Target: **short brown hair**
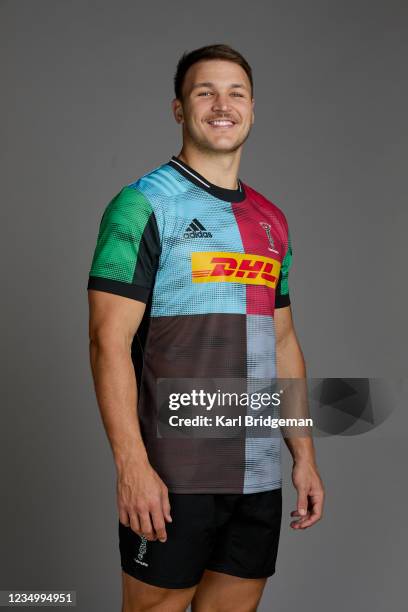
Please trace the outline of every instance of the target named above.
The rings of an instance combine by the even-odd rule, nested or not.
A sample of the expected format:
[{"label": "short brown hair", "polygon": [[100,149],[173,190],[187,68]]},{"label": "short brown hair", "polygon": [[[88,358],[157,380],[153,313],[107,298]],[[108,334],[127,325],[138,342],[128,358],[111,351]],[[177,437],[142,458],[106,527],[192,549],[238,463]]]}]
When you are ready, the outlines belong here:
[{"label": "short brown hair", "polygon": [[174,89],[176,98],[182,101],[182,87],[187,70],[194,64],[202,60],[209,60],[218,59],[231,61],[241,66],[247,74],[251,87],[251,95],[253,98],[253,89],[254,91],[252,70],[249,64],[241,54],[228,45],[224,44],[214,44],[201,47],[189,52],[184,52],[178,62],[176,72],[174,78]]}]

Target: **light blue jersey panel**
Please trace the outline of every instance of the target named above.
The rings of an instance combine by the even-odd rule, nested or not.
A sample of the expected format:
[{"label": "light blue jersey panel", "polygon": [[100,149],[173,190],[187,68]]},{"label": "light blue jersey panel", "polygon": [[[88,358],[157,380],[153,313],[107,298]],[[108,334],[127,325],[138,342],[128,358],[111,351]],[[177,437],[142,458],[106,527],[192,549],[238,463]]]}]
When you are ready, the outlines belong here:
[{"label": "light blue jersey panel", "polygon": [[[137,186],[148,198],[153,207],[161,236],[162,250],[152,298],[151,316],[165,316],[222,313],[246,314],[246,288],[244,284],[227,282],[192,283],[191,252],[233,252],[244,253],[243,245],[231,204],[217,198],[185,180],[178,172],[169,166],[165,166],[158,169],[145,178],[139,180]],[[194,236],[193,227],[198,228],[197,221],[204,229],[203,236]]]}]

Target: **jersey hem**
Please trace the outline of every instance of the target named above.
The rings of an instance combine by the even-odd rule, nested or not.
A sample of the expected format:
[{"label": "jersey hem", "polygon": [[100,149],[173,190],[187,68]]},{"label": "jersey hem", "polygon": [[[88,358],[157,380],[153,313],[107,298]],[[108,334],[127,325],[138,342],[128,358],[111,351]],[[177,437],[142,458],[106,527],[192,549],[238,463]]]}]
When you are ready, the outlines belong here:
[{"label": "jersey hem", "polygon": [[289,294],[285,294],[287,295],[280,295],[276,296],[275,303],[275,309],[283,307],[290,305],[290,299]]},{"label": "jersey hem", "polygon": [[282,482],[277,484],[276,483],[269,483],[252,487],[247,486],[243,489],[218,487],[188,487],[184,488],[180,487],[174,487],[168,486],[168,492],[178,494],[225,494],[247,494],[282,489]]},{"label": "jersey hem", "polygon": [[131,284],[120,281],[93,276],[91,274],[88,281],[87,289],[94,289],[118,295],[147,303],[150,292],[150,288],[148,288],[138,285]]}]

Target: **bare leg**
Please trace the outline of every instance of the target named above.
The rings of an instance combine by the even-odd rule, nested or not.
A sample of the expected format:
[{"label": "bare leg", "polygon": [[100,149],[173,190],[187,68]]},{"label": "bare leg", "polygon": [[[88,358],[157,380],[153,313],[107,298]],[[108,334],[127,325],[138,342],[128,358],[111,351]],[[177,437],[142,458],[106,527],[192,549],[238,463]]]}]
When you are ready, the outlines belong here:
[{"label": "bare leg", "polygon": [[122,612],[185,612],[191,601],[197,586],[184,589],[170,589],[162,588],[150,585],[138,580],[122,571],[122,579],[123,595]]},{"label": "bare leg", "polygon": [[192,601],[192,612],[256,612],[267,579],[245,579],[222,573],[206,570],[199,584]]}]

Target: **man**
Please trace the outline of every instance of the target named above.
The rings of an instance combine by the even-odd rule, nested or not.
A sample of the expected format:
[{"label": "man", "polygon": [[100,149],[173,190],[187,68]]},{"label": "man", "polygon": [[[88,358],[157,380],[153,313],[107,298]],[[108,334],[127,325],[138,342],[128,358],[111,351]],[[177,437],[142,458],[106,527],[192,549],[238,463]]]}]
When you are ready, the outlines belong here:
[{"label": "man", "polygon": [[[191,602],[193,612],[227,611],[246,612],[256,609],[268,576],[274,574],[281,520],[280,438],[244,439],[232,436],[217,438],[157,435],[161,417],[157,397],[157,379],[176,380],[181,379],[244,378],[305,378],[305,365],[292,322],[288,283],[292,251],[286,216],[278,207],[239,179],[238,172],[243,145],[255,121],[252,70],[242,55],[226,45],[211,45],[183,55],[177,66],[172,107],[175,119],[182,127],[183,143],[180,154],[120,190],[103,213],[88,284],[90,311],[90,354],[96,394],[117,469],[117,494],[123,589],[123,612],[153,610],[183,612]],[[298,496],[292,529],[306,529],[321,519],[324,493],[310,436],[285,438],[294,460],[292,477]]]}]

